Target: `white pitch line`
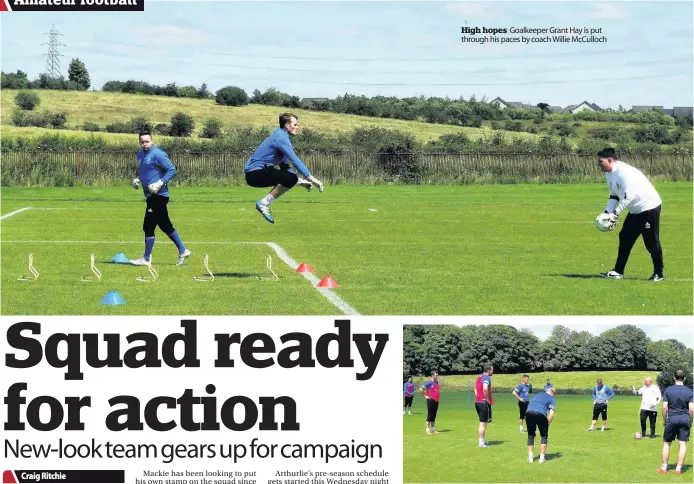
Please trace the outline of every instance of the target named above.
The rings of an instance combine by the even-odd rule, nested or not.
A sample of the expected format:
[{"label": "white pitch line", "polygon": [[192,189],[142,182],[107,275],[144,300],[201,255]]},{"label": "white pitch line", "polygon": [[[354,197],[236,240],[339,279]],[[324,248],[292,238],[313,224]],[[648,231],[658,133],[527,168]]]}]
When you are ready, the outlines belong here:
[{"label": "white pitch line", "polygon": [[[271,248],[283,262],[295,271],[299,264],[287,254],[287,252],[278,245],[271,242],[231,242],[223,241],[197,242],[185,241],[186,245],[265,245]],[[330,289],[315,287],[321,280],[314,275],[309,273],[301,273],[306,279],[312,283],[312,286],[332,304],[339,309],[346,315],[360,315],[357,311]],[[43,240],[39,241],[23,240],[0,241],[3,244],[13,243],[18,244],[136,244],[141,245],[143,241],[98,241],[76,240]]]},{"label": "white pitch line", "polygon": [[0,219],[1,220],[7,219],[8,218],[19,213],[32,209],[32,208],[30,205],[29,207],[25,207],[14,211],[7,214],[1,216]]},{"label": "white pitch line", "polygon": [[[311,282],[312,286],[332,304],[339,309],[346,315],[359,315],[359,313],[346,302],[328,288],[320,288],[315,286],[320,282],[320,279],[311,273],[301,273],[305,278]],[[294,271],[298,268],[299,264],[293,259],[277,244],[270,242],[240,242],[240,244],[259,245],[266,245],[273,249],[277,256]]]}]

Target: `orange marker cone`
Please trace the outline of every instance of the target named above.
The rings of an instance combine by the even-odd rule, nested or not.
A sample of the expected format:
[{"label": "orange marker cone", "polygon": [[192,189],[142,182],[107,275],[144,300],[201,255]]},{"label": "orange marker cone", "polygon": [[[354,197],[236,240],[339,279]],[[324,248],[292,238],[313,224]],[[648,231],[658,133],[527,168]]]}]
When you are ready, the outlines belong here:
[{"label": "orange marker cone", "polygon": [[338,288],[339,286],[335,280],[330,276],[325,276],[317,285],[316,287],[329,288]]},{"label": "orange marker cone", "polygon": [[313,269],[311,267],[308,263],[302,263],[297,267],[296,272],[299,273],[313,273]]}]

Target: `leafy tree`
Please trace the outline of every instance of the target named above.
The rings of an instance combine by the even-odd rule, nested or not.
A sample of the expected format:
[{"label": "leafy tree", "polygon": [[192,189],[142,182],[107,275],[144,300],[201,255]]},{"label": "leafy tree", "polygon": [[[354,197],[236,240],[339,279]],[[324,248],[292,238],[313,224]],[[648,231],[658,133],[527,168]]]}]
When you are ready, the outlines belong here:
[{"label": "leafy tree", "polygon": [[40,104],[40,98],[37,92],[31,91],[24,91],[24,90],[17,93],[14,100],[15,104],[23,110],[31,111]]},{"label": "leafy tree", "polygon": [[223,125],[219,119],[215,118],[209,118],[204,123],[202,132],[200,136],[203,138],[215,138],[219,137],[222,133],[222,129]]},{"label": "leafy tree", "polygon": [[169,132],[170,136],[184,137],[188,136],[193,132],[195,124],[193,118],[189,115],[182,112],[176,112],[171,118]]},{"label": "leafy tree", "polygon": [[16,73],[7,73],[1,72],[0,77],[1,81],[0,81],[2,89],[26,89],[30,87],[30,81],[29,81],[26,73],[20,70],[17,70]]},{"label": "leafy tree", "polygon": [[248,104],[248,96],[246,92],[239,87],[233,86],[228,86],[221,89],[216,92],[216,103],[221,105],[236,106],[243,106]]},{"label": "leafy tree", "polygon": [[81,86],[85,89],[88,89],[91,85],[90,77],[87,69],[84,63],[77,58],[71,60],[68,70],[68,79],[73,82]]}]

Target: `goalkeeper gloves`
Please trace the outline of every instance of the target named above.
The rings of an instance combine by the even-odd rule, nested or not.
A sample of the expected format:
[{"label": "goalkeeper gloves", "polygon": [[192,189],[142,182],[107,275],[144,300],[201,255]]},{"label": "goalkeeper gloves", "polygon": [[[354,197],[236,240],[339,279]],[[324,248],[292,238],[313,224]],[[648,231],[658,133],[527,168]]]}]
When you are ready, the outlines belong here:
[{"label": "goalkeeper gloves", "polygon": [[140,180],[139,178],[135,178],[134,180],[133,178],[131,185],[132,183],[133,188],[137,190],[139,188],[140,184]]},{"label": "goalkeeper gloves", "polygon": [[157,194],[162,187],[163,187],[164,183],[162,180],[160,180],[156,182],[149,185],[148,184],[148,189],[150,193],[155,194]]},{"label": "goalkeeper gloves", "polygon": [[619,216],[612,212],[613,213],[609,213],[609,227],[612,228],[616,227],[616,226],[618,219]]},{"label": "goalkeeper gloves", "polygon": [[309,175],[308,179],[310,182],[318,187],[319,192],[323,192],[324,188],[323,189],[323,184],[317,179],[311,175]]}]

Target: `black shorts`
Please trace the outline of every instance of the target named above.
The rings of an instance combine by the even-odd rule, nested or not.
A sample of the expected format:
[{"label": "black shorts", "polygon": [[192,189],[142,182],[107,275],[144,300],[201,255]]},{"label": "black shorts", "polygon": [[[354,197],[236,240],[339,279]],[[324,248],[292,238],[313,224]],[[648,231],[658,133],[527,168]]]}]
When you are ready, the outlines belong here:
[{"label": "black shorts", "polygon": [[529,438],[534,438],[536,434],[536,429],[540,431],[540,435],[543,439],[547,439],[548,435],[548,429],[549,425],[547,417],[545,415],[535,412],[530,412],[526,414],[526,419],[528,435]]},{"label": "black shorts", "polygon": [[475,402],[475,408],[477,412],[479,418],[479,422],[484,423],[488,423],[492,421],[492,406],[485,402]]},{"label": "black shorts", "polygon": [[594,405],[593,411],[593,415],[592,419],[597,420],[599,415],[600,416],[601,416],[603,421],[608,419],[607,418],[607,404],[602,403],[600,404]]},{"label": "black shorts", "polygon": [[298,181],[298,175],[290,171],[276,168],[269,166],[267,166],[262,169],[246,172],[245,176],[247,184],[252,187],[260,188],[273,187],[277,185],[281,185],[286,188],[291,188],[295,186]]},{"label": "black shorts", "polygon": [[405,396],[404,399],[404,407],[411,407],[413,402],[413,396]]},{"label": "black shorts", "polygon": [[690,421],[688,416],[684,416],[684,418],[668,418],[663,435],[664,442],[670,443],[676,439],[681,442],[686,442],[689,440],[690,430]]},{"label": "black shorts", "polygon": [[427,417],[426,421],[429,422],[434,422],[436,419],[439,403],[439,402],[430,398],[428,399],[427,400]]},{"label": "black shorts", "polygon": [[523,402],[519,401],[518,404],[519,409],[520,419],[523,420],[526,418],[526,412],[529,404],[527,401]]}]

